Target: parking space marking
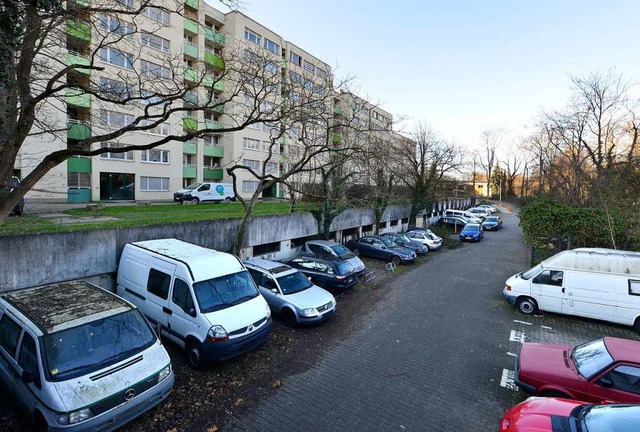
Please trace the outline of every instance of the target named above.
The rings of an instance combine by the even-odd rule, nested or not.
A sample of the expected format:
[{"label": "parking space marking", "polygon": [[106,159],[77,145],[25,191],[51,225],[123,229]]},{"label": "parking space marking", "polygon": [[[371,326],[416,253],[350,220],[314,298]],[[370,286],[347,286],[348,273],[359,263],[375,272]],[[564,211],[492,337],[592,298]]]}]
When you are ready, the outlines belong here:
[{"label": "parking space marking", "polygon": [[509,340],[512,342],[524,343],[526,337],[525,333],[521,332],[522,331],[511,330]]},{"label": "parking space marking", "polygon": [[541,328],[551,330],[552,328],[552,327],[541,325]]},{"label": "parking space marking", "polygon": [[516,323],[518,323],[528,325],[532,325],[532,323],[519,320],[512,320]]},{"label": "parking space marking", "polygon": [[516,386],[514,378],[515,376],[514,371],[507,369],[503,369],[502,374],[500,385],[505,388],[506,388],[510,390],[518,391],[518,387]]}]

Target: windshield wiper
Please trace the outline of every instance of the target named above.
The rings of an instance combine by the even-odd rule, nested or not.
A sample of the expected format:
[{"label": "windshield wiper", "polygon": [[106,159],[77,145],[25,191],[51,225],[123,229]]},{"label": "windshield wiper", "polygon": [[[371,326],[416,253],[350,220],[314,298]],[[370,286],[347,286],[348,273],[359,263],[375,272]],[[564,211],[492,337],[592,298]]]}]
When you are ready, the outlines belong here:
[{"label": "windshield wiper", "polygon": [[248,296],[244,296],[232,302],[231,305],[237,305],[242,303],[255,297],[255,295],[246,295]]},{"label": "windshield wiper", "polygon": [[228,303],[219,303],[221,304],[217,304],[205,309],[203,312],[206,313],[212,312],[220,310],[225,309],[233,305],[234,304]]}]

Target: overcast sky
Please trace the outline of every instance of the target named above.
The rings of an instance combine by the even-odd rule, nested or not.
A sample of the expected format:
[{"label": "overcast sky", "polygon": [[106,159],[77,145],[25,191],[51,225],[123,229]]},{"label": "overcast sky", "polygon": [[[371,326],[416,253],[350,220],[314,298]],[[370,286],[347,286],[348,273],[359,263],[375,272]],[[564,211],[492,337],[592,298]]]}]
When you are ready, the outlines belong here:
[{"label": "overcast sky", "polygon": [[[633,80],[640,78],[640,1],[636,0],[488,0],[482,1],[460,0],[438,1],[398,0],[394,1],[332,0],[315,1],[285,0],[245,0],[244,13],[278,34],[332,65],[337,76],[356,76],[357,93],[398,116],[408,117],[403,129],[409,131],[419,119],[427,122],[446,139],[454,139],[461,144],[474,147],[482,130],[489,128],[506,128],[514,137],[526,133],[525,127],[542,109],[561,108],[568,99],[570,75],[583,75],[613,68]],[[229,10],[212,0],[210,4],[224,11]]]}]

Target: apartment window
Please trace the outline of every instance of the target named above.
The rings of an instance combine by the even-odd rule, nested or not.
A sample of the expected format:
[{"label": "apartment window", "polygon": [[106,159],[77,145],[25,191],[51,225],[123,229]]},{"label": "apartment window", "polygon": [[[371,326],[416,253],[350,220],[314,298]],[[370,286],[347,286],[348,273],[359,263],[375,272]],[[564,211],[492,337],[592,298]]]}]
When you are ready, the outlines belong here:
[{"label": "apartment window", "polygon": [[256,160],[243,159],[243,165],[255,171],[259,171],[260,169],[260,161]]},{"label": "apartment window", "polygon": [[315,66],[311,63],[305,60],[303,64],[304,64],[304,69],[310,72],[315,73]]},{"label": "apartment window", "polygon": [[163,24],[170,25],[170,14],[168,11],[155,7],[146,7],[143,11],[143,15],[144,15],[150,18]]},{"label": "apartment window", "polygon": [[142,90],[141,93],[141,103],[146,105],[151,104],[159,104],[164,101],[166,103],[164,104],[169,103],[163,97],[156,94],[155,92],[146,90]]},{"label": "apartment window", "polygon": [[317,67],[316,72],[317,76],[322,78],[326,78],[327,74],[327,73],[324,69],[318,68]]},{"label": "apartment window", "polygon": [[166,39],[159,37],[149,33],[143,32],[140,37],[142,45],[147,46],[153,49],[166,53],[170,53],[170,41]]},{"label": "apartment window", "polygon": [[133,7],[133,0],[116,0],[118,3],[124,6],[129,7]]},{"label": "apartment window", "polygon": [[156,77],[165,80],[169,80],[171,77],[171,72],[169,68],[153,63],[141,59],[141,73],[148,76],[152,77]]},{"label": "apartment window", "polygon": [[265,70],[273,74],[277,74],[279,72],[279,68],[277,64],[269,62],[268,61],[265,65]]},{"label": "apartment window", "polygon": [[261,43],[261,36],[258,34],[247,28],[245,28],[245,39],[258,45],[262,44]]},{"label": "apartment window", "polygon": [[247,125],[247,128],[251,129],[260,130],[261,128],[261,127],[260,123],[254,123]]},{"label": "apartment window", "polygon": [[265,132],[272,132],[277,133],[278,131],[277,125],[274,124],[262,123],[262,130]]},{"label": "apartment window", "polygon": [[265,101],[263,101],[260,105],[260,111],[263,113],[271,113],[274,111],[275,107],[275,106],[273,103]]},{"label": "apartment window", "polygon": [[243,139],[243,148],[246,149],[255,150],[259,150],[260,148],[260,142],[259,140],[245,137]]},{"label": "apartment window", "polygon": [[129,39],[132,39],[135,32],[135,28],[132,24],[124,22],[113,16],[104,14],[101,14],[99,19],[100,23],[100,29],[105,31],[114,33],[118,35],[124,36]]},{"label": "apartment window", "polygon": [[[133,151],[123,152],[115,153],[109,152],[101,154],[101,159],[122,160],[133,161]],[[105,143],[101,143],[101,148],[115,148],[113,149],[125,147],[125,145],[123,144],[112,142]]]},{"label": "apartment window", "polygon": [[205,167],[209,167],[216,168],[219,166],[219,158],[214,157],[210,156],[204,156],[203,159],[203,163]]},{"label": "apartment window", "polygon": [[169,164],[169,150],[148,149],[150,150],[141,150],[141,161],[143,162],[154,163]]},{"label": "apartment window", "polygon": [[[144,133],[160,135],[166,136],[170,134],[170,127],[169,123],[160,123],[150,129],[143,130],[142,132]],[[146,126],[154,123],[153,121],[144,119],[139,122],[140,126]]]},{"label": "apartment window", "polygon": [[290,62],[292,63],[300,66],[302,61],[301,57],[297,54],[292,51],[290,54]]},{"label": "apartment window", "polygon": [[102,47],[99,51],[99,56],[102,61],[111,64],[115,66],[122,67],[131,70],[135,69],[133,67],[134,56],[131,54],[109,47]]},{"label": "apartment window", "polygon": [[272,41],[266,38],[264,40],[264,47],[269,51],[275,54],[279,54],[279,49],[280,49],[279,45]]},{"label": "apartment window", "polygon": [[69,189],[91,189],[91,178],[90,173],[83,173],[71,172],[67,174],[67,185]]},{"label": "apartment window", "polygon": [[169,191],[169,177],[150,177],[140,176],[140,191]]},{"label": "apartment window", "polygon": [[133,91],[132,87],[125,83],[121,81],[114,80],[102,77],[100,77],[99,82],[99,87],[104,96],[112,100],[122,101],[133,97]]},{"label": "apartment window", "polygon": [[267,152],[268,153],[271,146],[271,150],[272,154],[277,154],[279,151],[279,149],[277,145],[273,145],[272,147],[272,143],[269,141],[263,141],[262,144],[262,148],[263,152]]},{"label": "apartment window", "polygon": [[204,145],[210,146],[214,146],[218,147],[219,145],[219,138],[218,136],[208,135],[203,135]]},{"label": "apartment window", "polygon": [[278,168],[278,167],[277,163],[273,162],[267,162],[265,166],[265,173],[269,174],[270,173],[276,173]]},{"label": "apartment window", "polygon": [[300,74],[293,71],[290,71],[290,78],[293,83],[301,83],[302,81],[302,77]]},{"label": "apartment window", "polygon": [[133,122],[133,116],[128,114],[124,114],[113,111],[101,110],[100,114],[101,120],[106,126],[112,129],[116,129],[121,128],[127,126]]},{"label": "apartment window", "polygon": [[259,181],[255,180],[244,180],[243,183],[243,192],[251,193],[256,191],[257,190],[259,185]]},{"label": "apartment window", "polygon": [[192,155],[188,154],[183,154],[183,166],[188,167],[194,166],[193,161]]}]

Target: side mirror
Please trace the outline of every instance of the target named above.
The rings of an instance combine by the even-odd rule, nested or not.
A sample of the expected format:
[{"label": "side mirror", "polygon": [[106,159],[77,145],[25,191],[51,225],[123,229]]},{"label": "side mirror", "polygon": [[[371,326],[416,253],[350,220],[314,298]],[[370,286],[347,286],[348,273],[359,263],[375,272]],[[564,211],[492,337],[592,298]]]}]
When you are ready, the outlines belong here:
[{"label": "side mirror", "polygon": [[35,377],[33,372],[29,370],[23,370],[21,377],[21,380],[26,384],[28,384],[34,382]]},{"label": "side mirror", "polygon": [[598,384],[603,387],[608,388],[613,386],[613,382],[609,376],[605,376],[598,381]]},{"label": "side mirror", "polygon": [[275,294],[278,294],[278,290],[276,288],[272,288],[270,291]]},{"label": "side mirror", "polygon": [[190,316],[195,317],[196,317],[196,312],[194,308],[192,308],[187,311],[187,312]]}]

